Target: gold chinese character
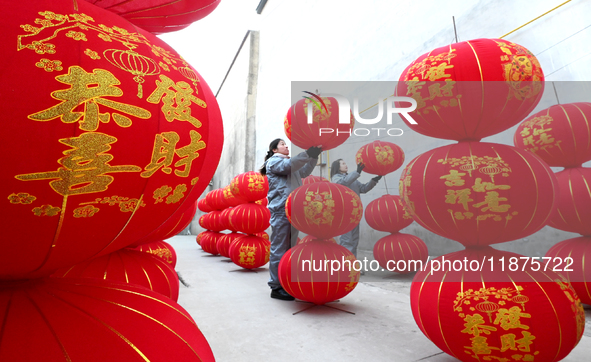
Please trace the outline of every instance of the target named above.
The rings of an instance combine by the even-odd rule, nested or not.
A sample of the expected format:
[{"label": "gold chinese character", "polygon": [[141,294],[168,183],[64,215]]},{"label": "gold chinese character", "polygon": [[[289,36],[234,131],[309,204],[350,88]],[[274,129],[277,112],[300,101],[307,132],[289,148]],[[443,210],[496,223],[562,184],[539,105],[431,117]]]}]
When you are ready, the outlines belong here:
[{"label": "gold chinese character", "polygon": [[435,83],[428,87],[429,93],[429,99],[433,100],[434,98],[439,97],[449,97],[453,96],[452,90],[455,83],[454,81],[449,80],[447,81],[446,81],[444,86],[442,88],[440,83]]},{"label": "gold chinese character", "polygon": [[447,190],[446,203],[455,204],[457,203],[462,204],[465,210],[469,212],[468,202],[475,201],[469,197],[471,193],[469,188],[459,190]]},{"label": "gold chinese character", "polygon": [[175,151],[177,155],[181,157],[181,159],[175,163],[175,167],[185,166],[184,171],[175,170],[175,174],[180,177],[188,177],[189,175],[192,163],[199,156],[198,152],[206,147],[205,142],[201,140],[201,135],[197,131],[191,130],[190,133],[191,143]]},{"label": "gold chinese character", "polygon": [[155,140],[151,163],[145,167],[145,171],[141,173],[141,177],[147,178],[153,175],[160,167],[165,174],[170,174],[173,170],[169,167],[172,163],[175,152],[175,147],[180,138],[180,136],[175,132],[164,132],[155,136]]},{"label": "gold chinese character", "polygon": [[455,170],[450,170],[449,174],[447,175],[441,176],[440,179],[444,179],[446,180],[445,185],[450,186],[462,186],[466,183],[465,182],[461,177],[466,175],[466,173],[460,173],[459,171]]},{"label": "gold chinese character", "polygon": [[23,174],[14,177],[22,181],[36,180],[57,179],[49,183],[53,190],[62,196],[69,195],[93,193],[105,191],[115,178],[105,174],[120,172],[139,172],[142,168],[132,165],[110,166],[109,162],[113,159],[112,155],[106,153],[111,149],[111,144],[117,141],[117,139],[102,133],[85,133],[78,137],[61,139],[58,141],[73,148],[62,153],[67,156],[57,160],[61,166],[57,171]]},{"label": "gold chinese character", "polygon": [[516,306],[509,308],[509,310],[502,308],[496,313],[494,324],[500,324],[501,327],[506,330],[510,329],[515,328],[529,329],[529,326],[521,324],[520,319],[522,317],[527,318],[531,318],[531,315],[527,313],[522,313],[520,308]]},{"label": "gold chinese character", "polygon": [[490,354],[492,351],[492,349],[499,349],[495,347],[490,347],[487,342],[487,338],[485,337],[480,336],[476,336],[469,339],[472,341],[471,347],[464,347],[467,349],[471,349],[474,353],[475,355],[482,354]]},{"label": "gold chinese character", "polygon": [[494,182],[482,182],[482,178],[476,178],[475,183],[472,187],[472,189],[476,192],[483,192],[498,189],[503,190],[507,190],[511,188],[509,185],[495,185]]},{"label": "gold chinese character", "polygon": [[451,77],[451,75],[447,74],[445,74],[446,69],[454,68],[453,67],[453,65],[447,65],[447,62],[443,62],[437,66],[434,66],[430,67],[425,76],[427,78],[431,81],[434,81],[443,78]]},{"label": "gold chinese character", "polygon": [[172,122],[174,120],[187,121],[198,128],[202,125],[200,121],[191,115],[191,104],[194,103],[203,108],[206,108],[206,103],[201,99],[193,95],[193,90],[189,84],[181,80],[175,84],[171,79],[163,75],[160,75],[160,81],[156,80],[156,88],[152,94],[148,97],[147,101],[154,104],[159,103],[161,99],[163,102],[162,110],[168,122]]},{"label": "gold chinese character", "polygon": [[482,208],[481,211],[485,212],[489,210],[493,212],[507,212],[511,205],[500,205],[500,201],[507,201],[507,198],[503,197],[499,197],[498,192],[494,191],[487,192],[485,197],[485,201],[472,205],[475,207],[480,207],[486,204],[487,206]]},{"label": "gold chinese character", "polygon": [[[92,73],[88,73],[78,66],[71,66],[68,74],[55,77],[59,82],[71,85],[70,89],[51,92],[52,97],[62,101],[62,103],[37,113],[29,115],[28,118],[37,121],[48,121],[58,117],[65,123],[72,123],[80,121],[79,128],[85,131],[96,131],[100,122],[106,123],[110,121],[111,113],[99,113],[99,104],[139,118],[146,119],[151,118],[151,113],[143,108],[114,101],[102,97],[121,97],[124,93],[116,86],[121,84],[113,74],[105,70],[95,69]],[[128,127],[132,124],[131,119],[118,113],[113,113],[112,117],[116,124],[122,127]],[[84,103],[84,111],[73,111]]]},{"label": "gold chinese character", "polygon": [[495,331],[498,329],[495,327],[483,325],[485,324],[484,318],[479,314],[477,313],[473,315],[467,315],[464,319],[465,323],[464,325],[465,329],[460,332],[464,333],[471,334],[475,336],[479,336],[481,332],[485,334],[490,334],[490,331]]}]

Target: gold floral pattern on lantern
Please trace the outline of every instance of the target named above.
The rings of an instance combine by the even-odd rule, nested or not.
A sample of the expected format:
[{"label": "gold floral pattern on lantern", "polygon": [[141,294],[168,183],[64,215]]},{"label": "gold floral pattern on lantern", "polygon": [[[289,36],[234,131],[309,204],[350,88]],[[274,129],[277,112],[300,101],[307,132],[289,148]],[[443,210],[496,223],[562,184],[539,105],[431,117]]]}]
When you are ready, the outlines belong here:
[{"label": "gold floral pattern on lantern", "polygon": [[43,205],[40,207],[36,207],[31,211],[37,216],[49,216],[49,217],[58,215],[60,213],[61,209],[62,208],[51,206],[53,205]]},{"label": "gold floral pattern on lantern", "polygon": [[74,209],[73,214],[74,218],[80,218],[85,217],[85,218],[94,216],[96,213],[100,211],[100,209],[95,207],[91,205],[88,205]]},{"label": "gold floral pattern on lantern", "polygon": [[312,191],[307,191],[304,203],[304,210],[305,218],[311,223],[318,225],[322,224],[325,225],[330,225],[334,218],[334,208],[335,204],[331,192],[324,192],[316,193]]},{"label": "gold floral pattern on lantern", "polygon": [[36,201],[36,197],[27,193],[13,193],[8,196],[8,200],[13,204],[31,204],[35,199]]},{"label": "gold floral pattern on lantern", "polygon": [[37,67],[42,68],[46,71],[48,72],[59,71],[63,70],[62,63],[61,61],[57,60],[50,60],[46,58],[42,58],[40,61],[35,64]]},{"label": "gold floral pattern on lantern", "polygon": [[527,49],[517,44],[510,42],[497,42],[497,44],[506,55],[501,55],[502,66],[504,70],[503,76],[506,82],[509,83],[511,90],[508,97],[513,97],[519,100],[526,98],[536,97],[542,88],[541,80],[543,79],[542,69],[536,57]]}]

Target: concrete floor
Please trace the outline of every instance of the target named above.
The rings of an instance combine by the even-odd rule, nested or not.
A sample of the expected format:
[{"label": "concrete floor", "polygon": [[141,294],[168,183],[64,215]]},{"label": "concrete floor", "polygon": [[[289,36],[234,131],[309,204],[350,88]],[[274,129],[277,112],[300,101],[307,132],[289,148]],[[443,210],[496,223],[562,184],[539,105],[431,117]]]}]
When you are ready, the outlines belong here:
[{"label": "concrete floor", "polygon": [[[354,315],[322,306],[315,307],[296,315],[292,314],[306,307],[305,303],[276,300],[269,297],[270,291],[267,285],[268,267],[260,268],[257,272],[244,270],[223,257],[210,255],[202,251],[192,235],[182,235],[166,240],[175,248],[178,258],[176,270],[189,287],[181,285],[179,302],[193,317],[207,339],[218,362],[263,361],[418,361],[449,362],[458,360],[444,353],[425,337],[415,323],[410,310],[409,293],[411,276],[400,276],[393,273],[383,274],[369,273],[362,277],[356,289],[334,306],[351,311]],[[576,348],[563,361],[588,361],[591,354],[591,306],[586,311],[587,322],[584,336]],[[371,256],[360,253],[360,259]]]}]

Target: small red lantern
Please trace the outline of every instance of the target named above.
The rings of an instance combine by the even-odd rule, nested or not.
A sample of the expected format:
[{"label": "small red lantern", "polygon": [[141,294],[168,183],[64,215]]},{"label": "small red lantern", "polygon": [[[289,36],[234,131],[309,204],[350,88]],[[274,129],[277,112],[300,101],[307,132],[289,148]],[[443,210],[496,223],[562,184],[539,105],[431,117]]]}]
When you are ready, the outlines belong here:
[{"label": "small red lantern", "polygon": [[230,222],[230,216],[233,210],[233,208],[229,208],[222,210],[220,215],[220,219],[219,221],[221,226],[225,227],[224,228],[223,230],[229,230],[233,232],[238,231],[233,228],[233,227]]},{"label": "small red lantern", "polygon": [[356,154],[355,161],[357,164],[362,163],[365,165],[364,171],[368,173],[383,176],[395,171],[404,163],[405,156],[403,151],[400,147],[393,143],[376,140],[361,147]]},{"label": "small red lantern", "polygon": [[311,175],[302,179],[302,185],[306,185],[317,182],[330,182],[326,178],[318,176]]},{"label": "small red lantern", "polygon": [[253,235],[258,236],[266,240],[267,241],[269,241],[269,236],[266,232],[262,231],[264,232],[261,232],[253,234]]},{"label": "small red lantern", "polygon": [[562,167],[579,167],[584,163],[591,160],[591,134],[589,121],[591,117],[591,103],[585,102],[583,103],[575,103],[554,105],[531,116],[524,120],[517,129],[514,136],[514,143],[516,147],[533,152],[551,166]]},{"label": "small red lantern", "polygon": [[203,198],[198,201],[197,206],[199,210],[206,213],[212,211],[214,211],[214,209],[210,207],[207,203],[207,202],[206,198]]},{"label": "small red lantern", "polygon": [[214,255],[218,255],[219,253],[217,249],[217,242],[221,237],[225,235],[224,233],[216,232],[209,232],[209,233],[203,236],[200,240],[200,245],[204,251],[210,254]]},{"label": "small red lantern", "polygon": [[234,177],[229,187],[234,196],[245,200],[248,202],[253,202],[267,197],[269,186],[267,178],[258,172],[250,171]]},{"label": "small red lantern", "polygon": [[380,231],[392,233],[397,232],[408,226],[414,221],[404,206],[399,195],[393,195],[387,194],[370,202],[365,209],[365,219],[369,226],[374,229]]},{"label": "small red lantern", "polygon": [[[199,20],[210,14],[219,4],[221,0],[193,0],[189,1],[185,0],[178,1],[170,0],[137,0],[131,1],[109,0],[85,0],[95,5],[110,11],[126,19],[132,23],[142,28],[155,34],[167,33],[177,31],[185,28],[194,22]],[[194,74],[195,81],[200,80]]]},{"label": "small red lantern", "polygon": [[145,252],[151,254],[160,258],[169,264],[173,268],[175,268],[177,260],[177,256],[175,251],[173,247],[168,243],[164,241],[158,241],[150,243],[143,244],[133,249],[138,251]]},{"label": "small red lantern", "polygon": [[199,224],[205,229],[218,232],[226,229],[226,225],[222,221],[222,215],[223,211],[213,211],[201,216],[199,220]]},{"label": "small red lantern", "polygon": [[[286,252],[280,262],[278,270],[279,279],[282,286],[289,294],[299,299],[321,305],[345,297],[356,287],[359,280],[361,266],[357,267],[354,262],[356,261],[355,256],[344,247],[328,241],[314,241],[297,245]],[[326,265],[330,266],[330,270],[323,269]]]},{"label": "small red lantern", "polygon": [[219,254],[227,258],[230,258],[230,247],[233,242],[239,238],[245,236],[244,234],[235,232],[225,234],[217,239],[216,244],[216,249]]},{"label": "small red lantern", "polygon": [[542,96],[544,87],[544,76],[538,60],[529,50],[517,44],[501,39],[476,39],[438,48],[424,54],[414,61],[403,71],[396,88],[396,95],[412,97],[417,103],[417,108],[409,114],[417,124],[411,124],[406,118],[402,118],[411,129],[427,136],[455,140],[479,140],[507,129],[521,121],[535,108]]},{"label": "small red lantern", "polygon": [[223,197],[223,189],[216,189],[207,193],[206,197],[206,201],[209,206],[214,210],[222,210],[230,206],[226,204]]},{"label": "small red lantern", "polygon": [[201,245],[201,241],[205,238],[209,237],[210,234],[214,232],[211,231],[206,231],[199,233],[196,238],[196,241],[198,245]]},{"label": "small red lantern", "polygon": [[153,255],[130,249],[122,249],[110,254],[89,260],[68,268],[63,268],[55,272],[51,277],[62,278],[87,278],[102,279],[115,282],[126,283],[141,286],[159,293],[175,301],[178,301],[179,291],[179,279],[173,268],[167,263],[161,259]]},{"label": "small red lantern", "polygon": [[579,237],[559,242],[549,249],[545,256],[552,258],[549,262],[548,268],[560,270],[563,275],[568,279],[569,283],[577,293],[583,303],[587,304],[591,304],[591,259],[588,257],[591,252],[591,237]]},{"label": "small red lantern", "polygon": [[321,239],[325,239],[344,234],[353,229],[360,222],[363,212],[363,207],[359,196],[349,188],[341,185],[327,182],[320,182],[299,187],[291,193],[286,204],[286,210],[293,226],[305,233]]},{"label": "small red lantern", "polygon": [[266,230],[270,225],[270,211],[266,207],[253,203],[246,203],[233,208],[230,214],[230,223],[233,229],[247,234],[254,234]]},{"label": "small red lantern", "polygon": [[548,225],[561,230],[578,233],[587,236],[591,236],[591,194],[590,190],[591,180],[591,169],[587,168],[580,167],[576,168],[568,168],[555,174],[558,182],[558,187],[559,191],[557,195],[556,206],[556,211],[548,223]]},{"label": "small red lantern", "polygon": [[244,203],[248,202],[245,198],[234,195],[231,191],[231,185],[229,185],[223,188],[221,194],[223,199],[223,203],[228,207],[234,207]]},{"label": "small red lantern", "polygon": [[264,265],[269,261],[270,251],[270,247],[267,241],[260,237],[252,235],[247,235],[235,239],[230,246],[229,253],[231,260],[237,265],[246,269],[252,269],[260,267]]},{"label": "small red lantern", "polygon": [[336,240],[334,238],[326,239],[318,239],[312,235],[308,235],[303,238],[298,238],[297,243],[297,245],[310,242],[313,241],[321,241],[330,242],[336,244],[338,244]]},{"label": "small red lantern", "polygon": [[215,360],[209,344],[187,311],[170,299],[145,288],[128,284],[82,278],[47,278],[13,281],[0,281],[0,312],[3,317],[0,358],[4,361],[79,361],[92,362],[115,361],[168,361],[211,362]]},{"label": "small red lantern", "polygon": [[403,172],[400,184],[400,194],[409,212],[420,225],[441,236],[458,241],[464,245],[486,245],[518,239],[536,232],[546,224],[553,212],[556,186],[556,179],[550,168],[537,157],[528,152],[507,145],[478,142],[462,142],[434,149],[422,154],[410,162]]},{"label": "small red lantern", "polygon": [[0,219],[4,221],[2,248],[4,252],[0,257],[0,278],[24,278],[48,275],[60,268],[121,249],[147,236],[177,212],[192,205],[207,186],[217,167],[223,144],[222,120],[215,97],[203,79],[193,81],[186,73],[199,74],[170,47],[152,34],[133,25],[119,16],[84,1],[60,1],[38,0],[33,3],[15,2],[4,8],[2,30],[0,64],[11,72],[2,72],[2,101],[12,105],[3,116],[14,121],[2,123],[2,133],[23,136],[6,138],[0,181],[9,199],[0,209]]},{"label": "small red lantern", "polygon": [[[284,120],[285,133],[292,143],[304,149],[307,149],[314,146],[322,146],[322,150],[330,150],[344,143],[350,136],[355,124],[354,117],[350,113],[349,123],[345,124],[339,123],[339,109],[337,100],[332,97],[319,97],[317,98],[313,96],[299,101],[290,107]],[[313,113],[312,123],[308,125],[308,118],[307,114],[311,109]],[[319,132],[322,128],[324,132]]]},{"label": "small red lantern", "polygon": [[254,202],[256,204],[266,207],[268,206],[268,200],[265,196],[265,198],[263,198]]},{"label": "small red lantern", "polygon": [[424,241],[414,235],[395,232],[382,238],[374,245],[373,252],[374,257],[384,270],[392,271],[403,274],[417,271],[422,268],[427,261],[428,257],[428,249]]},{"label": "small red lantern", "polygon": [[476,249],[469,249],[445,255],[429,262],[431,267],[417,273],[412,281],[410,293],[412,313],[416,323],[424,334],[443,351],[462,361],[486,360],[534,361],[559,361],[568,355],[581,339],[585,325],[585,314],[578,296],[565,279],[551,270],[544,271],[544,264],[536,266],[521,255],[484,247]]}]

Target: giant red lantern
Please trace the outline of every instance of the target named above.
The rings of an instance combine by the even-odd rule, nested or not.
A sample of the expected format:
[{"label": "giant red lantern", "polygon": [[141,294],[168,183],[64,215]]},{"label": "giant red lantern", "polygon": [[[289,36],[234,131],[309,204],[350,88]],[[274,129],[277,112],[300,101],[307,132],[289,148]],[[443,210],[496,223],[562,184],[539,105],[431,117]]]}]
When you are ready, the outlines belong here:
[{"label": "giant red lantern", "polygon": [[[126,19],[132,23],[146,30],[156,34],[172,32],[186,28],[192,23],[201,19],[210,14],[219,4],[221,0],[135,0],[131,1],[111,0],[85,0],[95,5],[108,10]],[[198,80],[197,74],[193,76]]]},{"label": "giant red lantern", "polygon": [[380,231],[392,233],[397,232],[411,224],[413,220],[403,204],[400,196],[394,195],[386,194],[370,202],[365,209],[365,219],[369,226],[374,229]]},{"label": "giant red lantern", "polygon": [[[193,204],[206,186],[216,169],[223,143],[221,114],[214,96],[205,81],[187,78],[185,71],[196,72],[169,46],[151,34],[132,25],[120,17],[83,1],[58,1],[40,0],[32,4],[17,2],[5,7],[0,44],[5,49],[0,56],[1,68],[9,70],[0,75],[2,101],[11,105],[4,115],[11,122],[3,122],[2,134],[22,136],[6,138],[0,181],[7,193],[8,200],[0,210],[0,218],[4,221],[0,278],[17,278],[48,274],[60,267],[75,264],[91,257],[110,253],[146,236],[166,221],[175,212]],[[79,241],[83,232],[84,242]]]},{"label": "giant red lantern", "polygon": [[267,197],[269,186],[267,178],[258,172],[250,171],[249,172],[243,173],[233,178],[229,187],[231,192],[234,196],[247,202],[254,202]]},{"label": "giant red lantern", "polygon": [[[581,339],[585,325],[585,314],[577,294],[560,275],[549,270],[544,271],[544,265],[530,264],[529,259],[513,253],[498,251],[489,247],[469,249],[446,255],[430,261],[432,267],[419,272],[414,277],[410,293],[413,317],[421,330],[432,342],[445,352],[462,361],[486,360],[519,361],[558,361],[568,355]],[[448,265],[443,271],[437,262],[444,263],[444,258]],[[484,263],[481,271],[478,263]]]},{"label": "giant red lantern", "polygon": [[424,241],[414,235],[395,232],[380,239],[374,244],[373,253],[374,257],[383,269],[403,274],[417,271],[421,269],[427,261],[428,257],[428,249]]},{"label": "giant red lantern", "polygon": [[591,159],[591,126],[588,122],[591,118],[591,103],[585,102],[583,103],[575,103],[554,105],[529,117],[519,125],[514,136],[514,143],[516,147],[533,152],[551,166],[564,167],[578,167]]},{"label": "giant red lantern", "polygon": [[153,255],[134,250],[126,249],[122,249],[112,253],[89,260],[68,268],[63,268],[55,272],[52,276],[60,278],[87,278],[102,279],[115,282],[125,283],[141,286],[159,293],[175,301],[178,301],[179,291],[179,279],[173,268],[167,263],[161,259]]},{"label": "giant red lantern", "polygon": [[229,217],[231,226],[234,230],[242,232],[246,234],[255,234],[266,230],[270,225],[270,212],[268,208],[254,203],[246,203],[233,208]]},{"label": "giant red lantern", "polygon": [[241,237],[235,238],[229,249],[229,256],[234,263],[239,266],[246,269],[252,269],[260,267],[264,265],[269,261],[270,251],[270,246],[268,242],[261,237],[250,235],[244,235]]},{"label": "giant red lantern", "polygon": [[207,341],[187,311],[175,302],[157,293],[142,287],[100,280],[82,279],[48,278],[34,280],[12,281],[0,281],[0,311],[3,332],[0,336],[0,361],[86,361],[90,362],[117,361],[175,361],[214,362],[214,356]]},{"label": "giant red lantern", "polygon": [[556,202],[556,211],[549,221],[548,225],[561,230],[578,233],[587,236],[591,236],[591,194],[590,190],[591,180],[591,169],[579,167],[577,168],[568,168],[555,174],[556,176],[559,190]]},{"label": "giant red lantern", "polygon": [[591,250],[591,237],[586,237],[579,237],[562,241],[556,244],[546,252],[545,256],[550,258],[548,268],[560,270],[567,279],[584,304],[591,304],[591,259],[587,256],[587,251]]},{"label": "giant red lantern", "polygon": [[[322,146],[322,150],[327,150],[332,149],[342,144],[349,138],[354,127],[355,122],[352,114],[350,114],[349,123],[343,124],[339,122],[339,108],[337,100],[332,97],[320,97],[322,101],[315,97],[308,97],[297,102],[290,107],[284,120],[284,125],[285,133],[292,143],[304,149],[307,149],[314,146]],[[310,109],[313,113],[312,118],[312,123],[308,125],[308,113]]]},{"label": "giant red lantern", "polygon": [[432,50],[413,61],[401,74],[396,90],[396,95],[412,97],[417,103],[417,109],[409,114],[417,124],[413,125],[404,119],[410,128],[422,134],[432,137],[456,140],[477,140],[500,132],[516,124],[527,116],[537,105],[543,93],[544,85],[544,76],[538,60],[529,50],[517,44],[501,39],[477,39],[456,43]]},{"label": "giant red lantern", "polygon": [[143,244],[133,249],[139,251],[148,253],[156,256],[160,258],[170,265],[173,268],[175,268],[177,260],[177,256],[175,251],[173,247],[168,243],[164,241],[158,241],[150,243]]},{"label": "giant red lantern", "polygon": [[356,154],[355,161],[357,164],[362,163],[365,165],[364,171],[370,174],[380,175],[383,176],[396,170],[404,163],[405,156],[403,150],[394,143],[376,140],[361,147]]},{"label": "giant red lantern", "polygon": [[356,287],[359,280],[361,266],[353,265],[356,260],[354,255],[344,247],[328,241],[312,241],[307,243],[300,244],[288,250],[281,259],[278,270],[279,279],[282,286],[288,293],[296,298],[320,305],[345,297]]},{"label": "giant red lantern", "polygon": [[401,177],[400,194],[409,212],[420,225],[437,234],[460,242],[465,245],[486,245],[514,240],[531,234],[542,228],[548,221],[553,211],[556,190],[556,179],[550,168],[537,157],[528,152],[506,145],[477,142],[461,142],[431,150],[417,157],[408,164]]},{"label": "giant red lantern", "polygon": [[344,234],[353,229],[360,222],[363,212],[363,206],[358,195],[349,188],[341,185],[327,182],[319,182],[299,187],[292,192],[286,201],[286,212],[293,226],[304,233],[312,235],[320,239],[324,239]]}]

